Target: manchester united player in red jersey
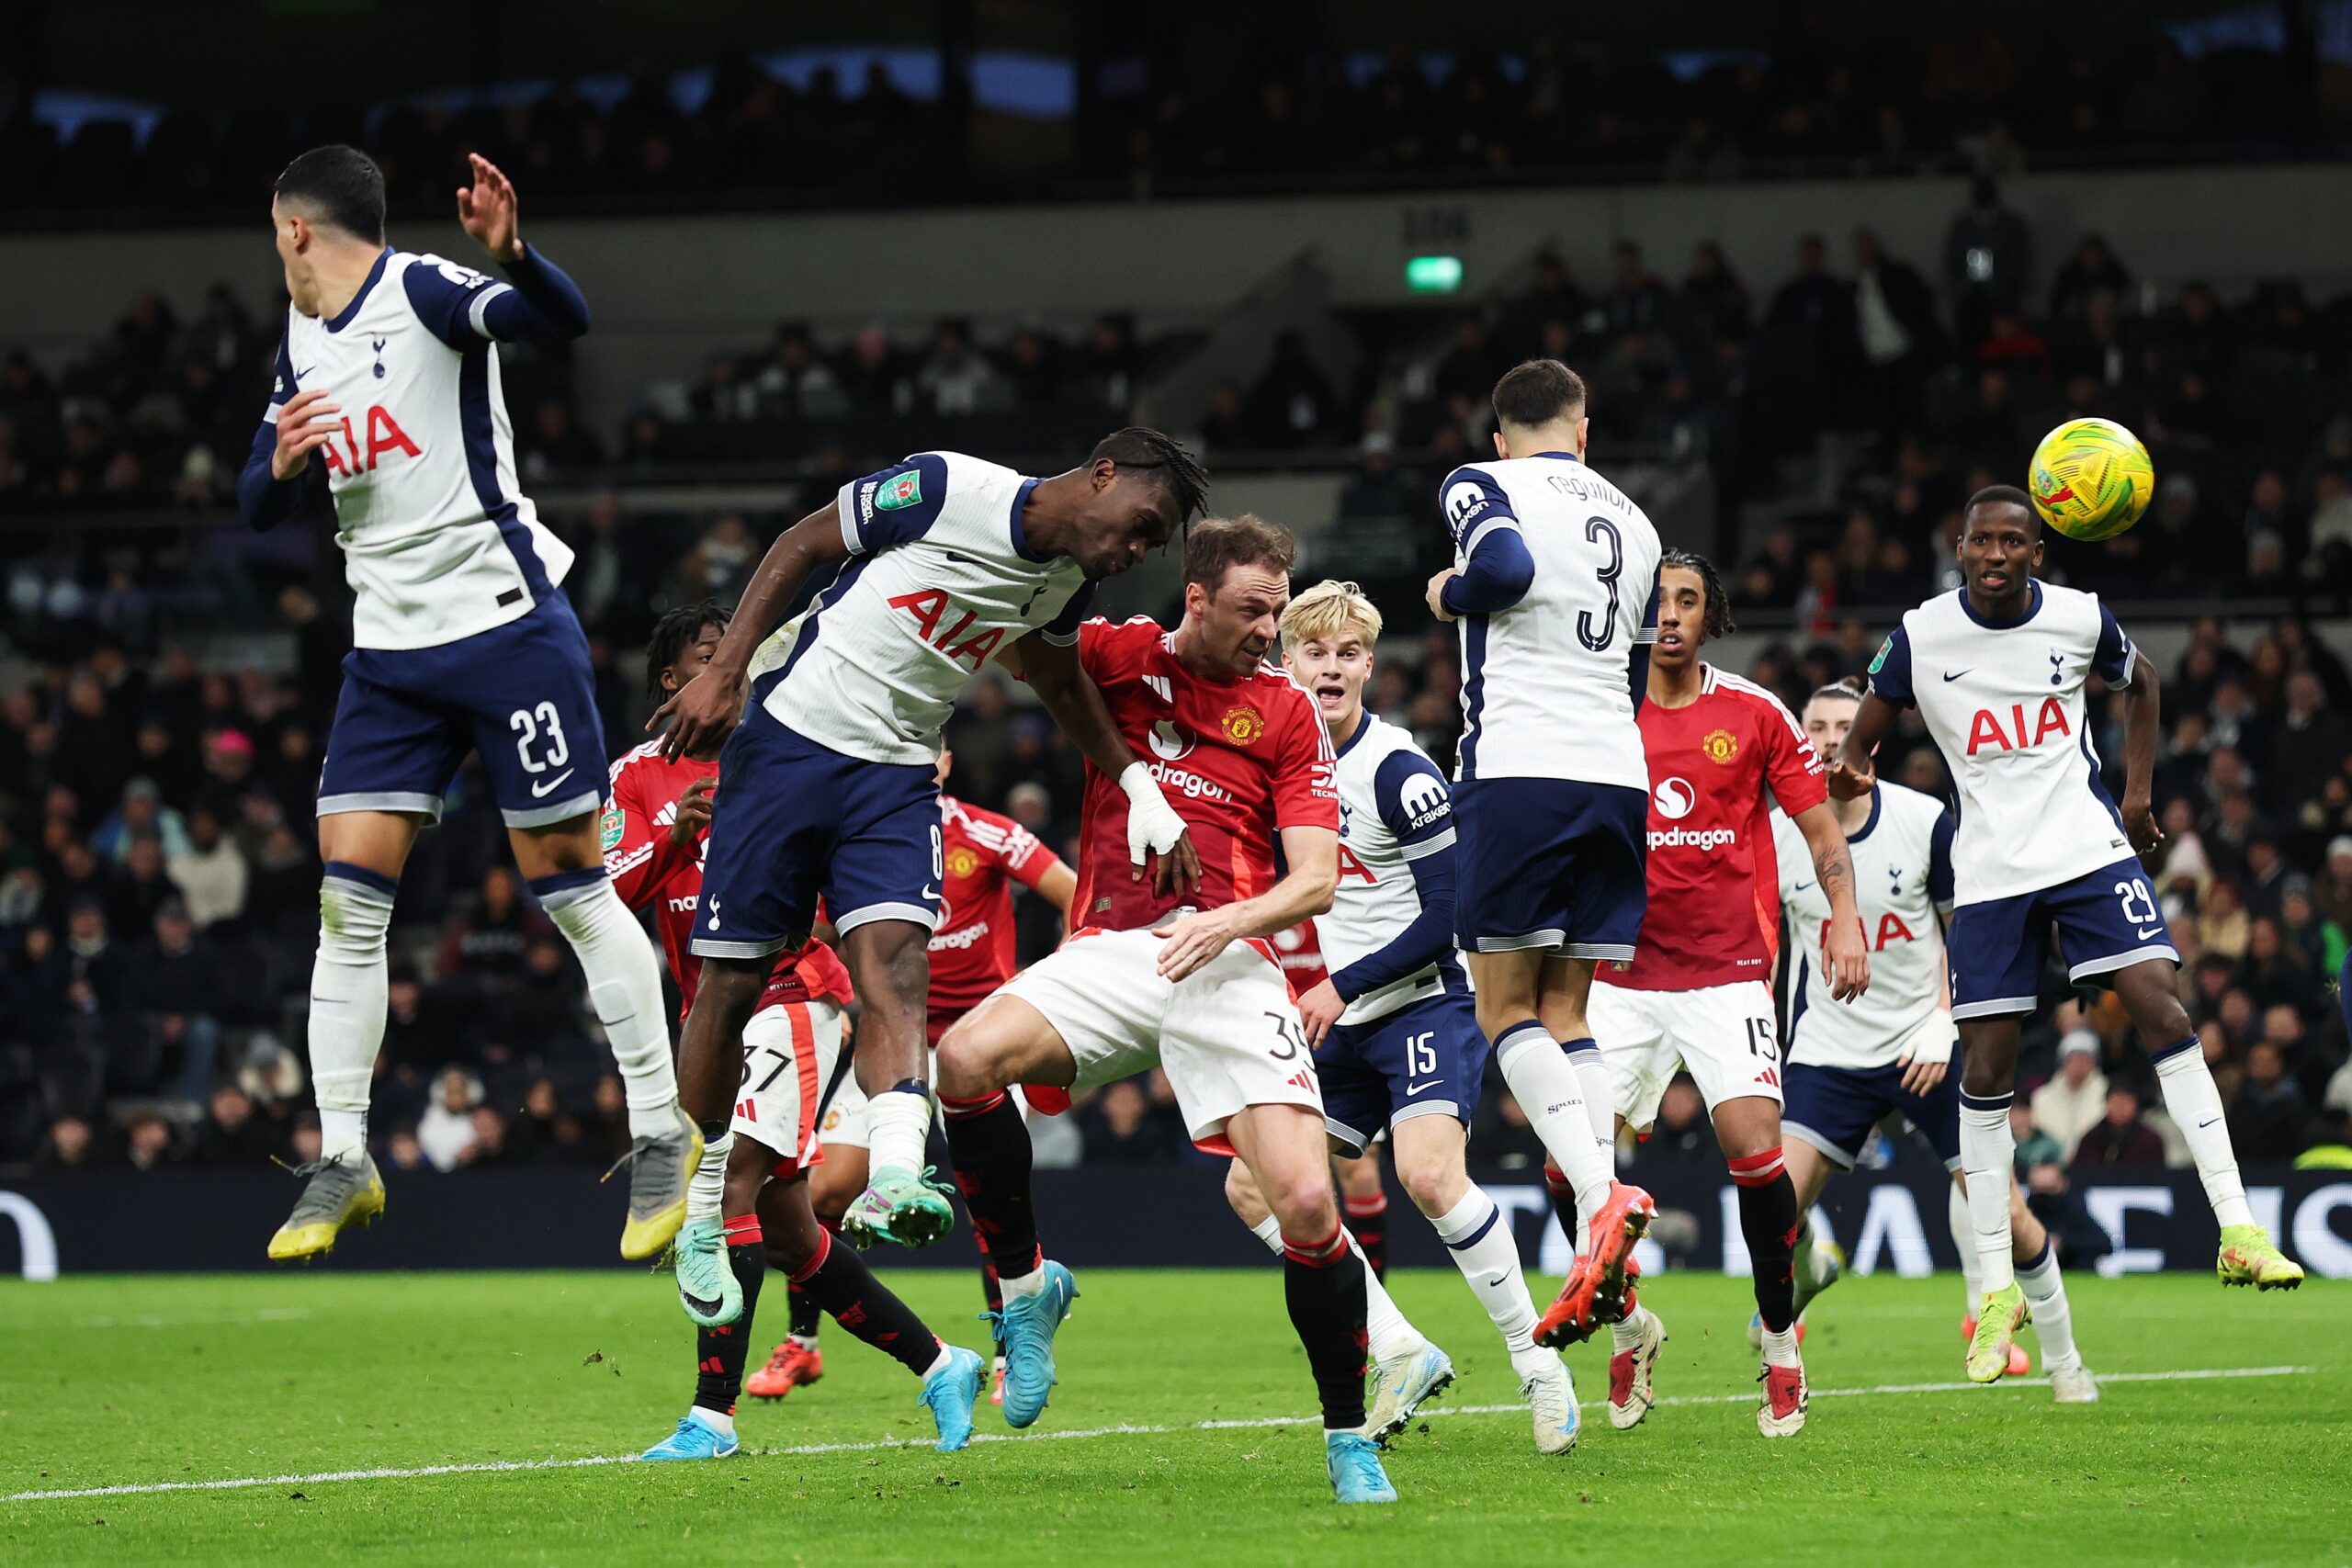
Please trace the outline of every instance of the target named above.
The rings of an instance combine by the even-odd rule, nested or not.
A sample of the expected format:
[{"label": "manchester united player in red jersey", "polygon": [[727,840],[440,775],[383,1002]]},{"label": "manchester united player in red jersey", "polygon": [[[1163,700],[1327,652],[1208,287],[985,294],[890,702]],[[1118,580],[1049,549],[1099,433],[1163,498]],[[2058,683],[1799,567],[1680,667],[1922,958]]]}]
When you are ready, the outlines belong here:
[{"label": "manchester united player in red jersey", "polygon": [[[1803,833],[1833,917],[1825,965],[1838,1000],[1860,994],[1868,984],[1868,962],[1853,894],[1850,855],[1826,796],[1823,764],[1795,719],[1769,690],[1701,661],[1700,646],[1731,629],[1726,599],[1712,565],[1690,552],[1668,550],[1660,561],[1658,631],[1639,720],[1650,779],[1645,914],[1634,960],[1600,967],[1587,1014],[1609,1066],[1619,1122],[1645,1134],[1679,1063],[1690,1071],[1708,1107],[1736,1185],[1764,1333],[1764,1394],[1757,1422],[1765,1437],[1789,1436],[1804,1426],[1807,1395],[1793,1324],[1792,1260],[1801,1216],[1781,1156],[1780,1055],[1770,977],[1781,917],[1770,805],[1776,802]],[[1610,1421],[1620,1429],[1639,1424],[1654,1403],[1651,1375],[1665,1329],[1628,1291],[1611,1362]],[[1557,1304],[1538,1333],[1556,1326]]]},{"label": "manchester united player in red jersey", "polygon": [[[1385,1281],[1386,1266],[1385,1243],[1386,1194],[1381,1173],[1380,1142],[1385,1137],[1385,1128],[1359,1158],[1334,1155],[1333,1165],[1339,1182],[1343,1213],[1350,1230],[1376,1280]],[[1274,934],[1272,941],[1294,994],[1303,997],[1329,976],[1315,923],[1310,920]]]},{"label": "manchester united player in red jersey", "polygon": [[[1067,919],[1075,882],[1072,871],[1026,828],[1007,817],[969,805],[944,792],[952,770],[952,753],[943,750],[938,765],[942,822],[941,925],[929,941],[928,1040],[934,1048],[949,1026],[1012,976],[1017,964],[1012,886],[1016,884],[1046,899]],[[853,1073],[839,1073],[823,1108],[818,1134],[825,1155],[810,1179],[810,1199],[820,1223],[835,1234],[847,1205],[865,1187],[869,1174],[865,1096]],[[758,1398],[777,1399],[822,1377],[818,1303],[797,1285],[790,1294],[790,1328],[763,1368],[749,1376],[744,1391]],[[1001,1312],[1002,1302],[995,1273],[983,1253],[981,1269],[988,1309]]]},{"label": "manchester united player in red jersey", "polygon": [[1114,783],[1090,769],[1084,792],[1073,937],[947,1031],[936,1064],[957,1180],[1004,1287],[997,1339],[1005,1359],[1004,1416],[1017,1428],[1035,1421],[1054,1383],[1053,1337],[1077,1290],[1068,1269],[1043,1258],[1032,1207],[1028,1133],[1004,1091],[1014,1084],[1087,1089],[1161,1066],[1196,1145],[1240,1157],[1272,1209],[1284,1242],[1286,1302],[1316,1380],[1326,1431],[1327,1471],[1340,1502],[1387,1502],[1396,1498],[1365,1427],[1366,1271],[1351,1252],[1329,1172],[1320,1086],[1272,935],[1329,908],[1337,878],[1339,811],[1332,748],[1313,700],[1265,657],[1275,642],[1297,547],[1286,531],[1248,516],[1198,524],[1185,541],[1183,620],[1171,633],[1148,619],[1089,622],[1080,632],[1079,657],[1114,721],[1185,824],[1203,872],[1191,896],[1156,895],[1124,859],[1125,797]]},{"label": "manchester united player in red jersey", "polygon": [[[698,1329],[694,1404],[674,1432],[642,1456],[655,1461],[725,1457],[738,1447],[732,1418],[765,1262],[772,1262],[855,1335],[899,1360],[924,1382],[921,1399],[933,1410],[943,1451],[967,1444],[983,1364],[975,1353],[944,1345],[907,1305],[876,1280],[851,1247],[836,1245],[814,1217],[806,1170],[816,1158],[815,1120],[821,1094],[842,1052],[851,992],[847,972],[827,946],[814,941],[779,954],[742,1041],[744,1059],[721,1205],[729,1266],[742,1289],[743,1308],[736,1321]],[[702,886],[718,764],[686,758],[667,760],[658,739],[639,747],[613,763],[601,832],[606,870],[625,903],[655,911],[660,938],[687,1009],[692,1005],[702,966],[688,948]],[[671,612],[656,626],[648,652],[649,682],[657,699],[674,691],[707,665],[726,628],[727,611],[707,604]]]}]

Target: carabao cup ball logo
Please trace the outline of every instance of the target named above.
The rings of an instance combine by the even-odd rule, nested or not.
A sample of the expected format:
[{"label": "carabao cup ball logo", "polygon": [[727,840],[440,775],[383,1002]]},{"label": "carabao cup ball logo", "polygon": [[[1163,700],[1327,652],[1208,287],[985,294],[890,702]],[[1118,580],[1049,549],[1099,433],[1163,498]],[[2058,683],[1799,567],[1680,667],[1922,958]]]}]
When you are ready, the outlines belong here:
[{"label": "carabao cup ball logo", "polygon": [[1658,782],[1653,788],[1653,802],[1660,816],[1670,820],[1678,820],[1689,815],[1695,806],[1695,793],[1688,783],[1680,778],[1671,776]]}]

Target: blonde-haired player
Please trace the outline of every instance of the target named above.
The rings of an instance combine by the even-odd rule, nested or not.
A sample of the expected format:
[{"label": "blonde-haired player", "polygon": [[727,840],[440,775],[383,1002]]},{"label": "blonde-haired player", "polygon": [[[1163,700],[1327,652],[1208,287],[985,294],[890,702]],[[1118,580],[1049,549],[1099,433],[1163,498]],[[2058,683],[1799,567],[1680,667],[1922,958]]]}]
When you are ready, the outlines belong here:
[{"label": "blonde-haired player", "polygon": [[[1430,1222],[1504,1340],[1533,1416],[1536,1446],[1550,1454],[1573,1448],[1578,1425],[1571,1380],[1558,1355],[1533,1343],[1536,1312],[1524,1281],[1516,1240],[1494,1201],[1466,1175],[1466,1137],[1488,1055],[1454,942],[1454,830],[1445,780],[1407,731],[1364,711],[1383,616],[1355,583],[1326,580],[1294,598],[1281,618],[1284,667],[1313,697],[1331,737],[1341,807],[1338,881],[1330,910],[1315,920],[1329,976],[1300,998],[1300,1010],[1322,1084],[1326,1122],[1335,1149],[1354,1157],[1385,1127],[1400,1182]],[[1408,1407],[1452,1378],[1451,1363],[1396,1314],[1385,1337],[1378,1304],[1368,1319],[1377,1385],[1370,1393],[1376,1408]],[[1237,1163],[1227,1190],[1238,1214],[1268,1235],[1269,1211]]]}]

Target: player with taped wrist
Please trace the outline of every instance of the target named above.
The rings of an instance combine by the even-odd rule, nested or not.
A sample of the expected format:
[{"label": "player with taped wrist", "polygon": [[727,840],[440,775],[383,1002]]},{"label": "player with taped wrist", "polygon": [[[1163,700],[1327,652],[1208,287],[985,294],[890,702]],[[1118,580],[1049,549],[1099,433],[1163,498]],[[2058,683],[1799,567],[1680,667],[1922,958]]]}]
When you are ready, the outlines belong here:
[{"label": "player with taped wrist", "polygon": [[[1136,428],[1104,437],[1084,466],[1041,480],[960,454],[929,452],[844,485],[832,502],[781,534],[766,554],[710,664],[654,715],[667,757],[723,755],[729,783],[714,817],[707,883],[692,946],[706,971],[679,1049],[682,1101],[708,1138],[705,1165],[725,1168],[726,1109],[741,1066],[738,1045],[775,953],[806,940],[824,902],[863,1006],[854,1070],[868,1098],[872,1174],[842,1222],[853,1242],[927,1246],[953,1224],[953,1206],[922,1165],[933,1110],[925,1039],[929,940],[937,926],[943,848],[935,772],[944,724],[978,669],[1002,648],[1021,647],[1038,698],[1091,764],[1120,779],[1131,800],[1128,875],[1180,889],[1198,881],[1198,861],[1148,775],[1119,737],[1075,653],[1078,626],[1097,581],[1130,569],[1201,507],[1206,476],[1188,452],[1159,432]],[[676,1253],[682,1301],[734,1302],[715,1206],[692,1201]]]}]

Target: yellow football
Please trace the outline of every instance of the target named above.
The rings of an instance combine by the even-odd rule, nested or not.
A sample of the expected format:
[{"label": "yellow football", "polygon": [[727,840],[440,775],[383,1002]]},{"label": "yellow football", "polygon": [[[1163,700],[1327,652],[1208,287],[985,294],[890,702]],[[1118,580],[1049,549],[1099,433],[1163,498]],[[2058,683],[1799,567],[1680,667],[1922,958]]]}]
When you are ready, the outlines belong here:
[{"label": "yellow football", "polygon": [[2153,464],[2145,447],[2132,433],[2115,422],[2100,418],[2078,418],[2063,423],[2043,437],[2031,457],[2028,488],[2038,512],[2048,525],[2074,539],[2090,541],[2109,538],[2130,528],[2142,515],[2154,495]]}]

